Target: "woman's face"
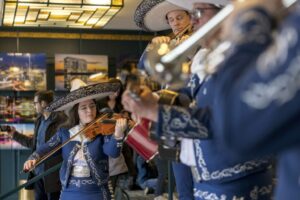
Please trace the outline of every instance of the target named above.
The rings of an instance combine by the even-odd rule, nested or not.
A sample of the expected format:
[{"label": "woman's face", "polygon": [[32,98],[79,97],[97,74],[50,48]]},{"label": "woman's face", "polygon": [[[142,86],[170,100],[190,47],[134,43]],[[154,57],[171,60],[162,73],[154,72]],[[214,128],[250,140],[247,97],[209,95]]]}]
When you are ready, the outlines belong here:
[{"label": "woman's face", "polygon": [[85,124],[89,123],[95,119],[96,117],[96,105],[94,101],[92,100],[85,100],[87,101],[80,102],[78,107],[78,111],[79,119],[81,124]]},{"label": "woman's face", "polygon": [[189,14],[186,11],[182,10],[176,10],[169,12],[167,15],[167,20],[172,30],[175,35],[184,30],[190,23],[190,18]]}]

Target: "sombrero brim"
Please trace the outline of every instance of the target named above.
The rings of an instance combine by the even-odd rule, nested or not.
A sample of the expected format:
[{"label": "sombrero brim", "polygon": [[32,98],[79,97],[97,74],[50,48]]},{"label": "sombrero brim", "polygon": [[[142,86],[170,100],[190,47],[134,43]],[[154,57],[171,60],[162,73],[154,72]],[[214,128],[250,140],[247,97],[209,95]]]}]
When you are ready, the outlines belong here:
[{"label": "sombrero brim", "polygon": [[151,0],[145,0],[140,3],[135,12],[134,20],[137,25],[138,26],[147,31],[161,31],[170,29],[170,27],[168,23],[167,24],[166,16],[169,12],[177,10],[185,10],[181,7],[179,7],[166,1],[162,0],[155,1]]},{"label": "sombrero brim", "polygon": [[183,0],[185,1],[181,0],[165,0],[167,1],[182,8],[186,9],[191,11],[193,8],[193,4],[196,3],[204,3],[220,5],[225,6],[231,2],[228,0]]},{"label": "sombrero brim", "polygon": [[52,102],[46,109],[46,110],[50,112],[57,111],[67,111],[73,107],[75,105],[83,101],[93,99],[99,100],[108,96],[116,92],[120,89],[121,85],[121,83],[116,81],[112,82],[104,82],[90,85],[83,87],[80,88],[71,92],[65,96],[58,99]]}]

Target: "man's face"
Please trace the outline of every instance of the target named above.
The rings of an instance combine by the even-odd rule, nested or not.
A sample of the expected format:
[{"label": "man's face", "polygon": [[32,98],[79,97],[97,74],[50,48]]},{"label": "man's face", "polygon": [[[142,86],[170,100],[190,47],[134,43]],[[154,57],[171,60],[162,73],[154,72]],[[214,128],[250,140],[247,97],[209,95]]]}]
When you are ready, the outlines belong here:
[{"label": "man's face", "polygon": [[195,31],[202,27],[205,23],[209,21],[219,10],[218,8],[211,4],[203,3],[194,3],[193,7],[192,16],[192,22],[194,30]]},{"label": "man's face", "polygon": [[44,110],[45,106],[45,102],[43,101],[39,101],[38,97],[36,95],[34,98],[34,107],[37,114],[42,114]]},{"label": "man's face", "polygon": [[167,14],[167,20],[172,30],[175,35],[179,33],[184,29],[190,24],[190,17],[188,13],[186,11],[182,10],[174,10],[176,11],[172,11]]}]

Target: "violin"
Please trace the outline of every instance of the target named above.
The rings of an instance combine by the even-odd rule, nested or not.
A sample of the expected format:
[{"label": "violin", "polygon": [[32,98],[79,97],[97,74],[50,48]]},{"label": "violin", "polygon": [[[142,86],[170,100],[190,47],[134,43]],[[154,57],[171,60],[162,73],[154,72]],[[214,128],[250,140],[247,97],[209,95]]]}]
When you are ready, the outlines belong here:
[{"label": "violin", "polygon": [[176,39],[176,40],[180,39],[179,40],[185,35],[186,35],[190,36],[193,32],[193,28],[192,24],[188,24],[185,28],[178,33],[177,34],[171,33],[169,37],[172,39],[170,40]]},{"label": "violin", "polygon": [[[107,113],[105,113],[87,125],[82,129],[75,134],[66,141],[55,148],[47,154],[37,160],[36,164],[30,169],[27,171],[23,171],[25,172],[29,172],[33,170],[37,166],[43,162],[71,141],[76,137],[81,134],[84,134],[87,138],[92,139],[96,137],[98,135],[109,135],[113,134],[115,130],[116,120],[120,118],[124,118],[122,114],[114,114],[110,115]],[[134,126],[134,122],[130,120],[128,122],[128,127],[130,128]]]},{"label": "violin", "polygon": [[[86,137],[90,139],[94,139],[97,135],[111,135],[115,132],[115,128],[117,119],[123,118],[127,118],[122,114],[119,114],[115,113],[111,115],[106,115],[100,120],[93,121],[92,124],[85,129],[83,133],[85,136]],[[128,119],[127,124],[128,122],[128,127],[129,129],[134,126],[134,122],[132,120]]]}]

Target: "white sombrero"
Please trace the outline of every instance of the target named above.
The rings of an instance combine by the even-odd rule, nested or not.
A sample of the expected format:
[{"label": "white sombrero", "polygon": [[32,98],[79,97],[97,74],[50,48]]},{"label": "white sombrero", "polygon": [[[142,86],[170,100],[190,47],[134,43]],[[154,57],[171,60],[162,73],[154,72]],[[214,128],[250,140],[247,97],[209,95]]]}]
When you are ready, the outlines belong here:
[{"label": "white sombrero", "polygon": [[79,79],[74,79],[71,83],[71,89],[69,94],[52,102],[46,109],[51,112],[56,111],[67,111],[73,107],[75,105],[83,101],[93,99],[98,100],[106,97],[116,92],[120,89],[121,85],[121,81],[114,80],[88,85],[81,80]]},{"label": "white sombrero", "polygon": [[196,3],[204,3],[213,4],[217,6],[227,6],[225,5],[230,4],[230,0],[166,0],[169,2],[180,7],[188,10],[192,10],[193,8],[193,4]]},{"label": "white sombrero", "polygon": [[164,0],[143,0],[138,6],[135,12],[134,19],[136,24],[143,29],[149,31],[161,31],[165,30],[170,29],[170,27],[168,23],[167,24],[166,16],[169,12],[177,10],[186,10],[183,8],[175,5],[168,2]]}]

